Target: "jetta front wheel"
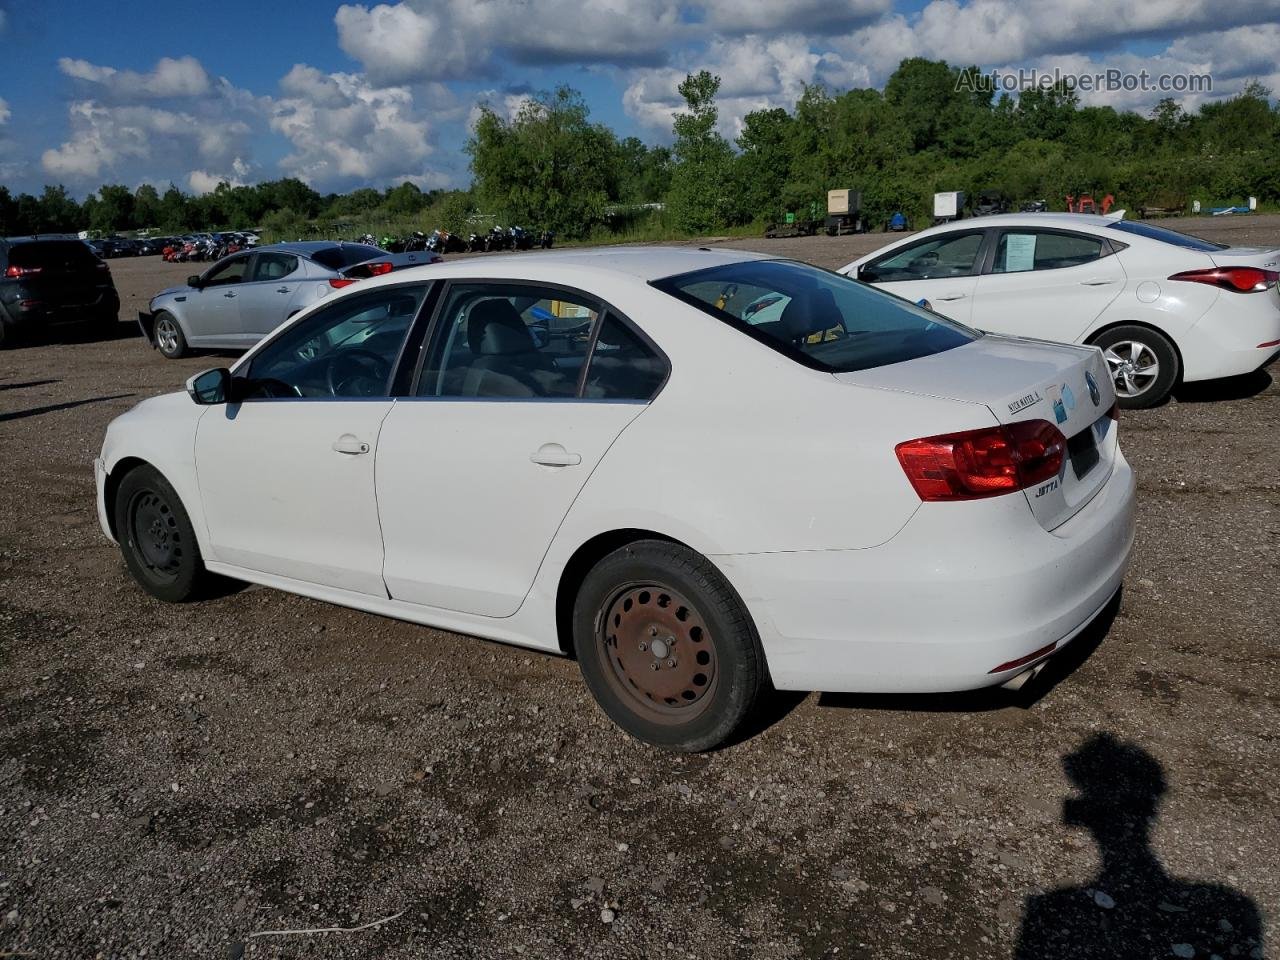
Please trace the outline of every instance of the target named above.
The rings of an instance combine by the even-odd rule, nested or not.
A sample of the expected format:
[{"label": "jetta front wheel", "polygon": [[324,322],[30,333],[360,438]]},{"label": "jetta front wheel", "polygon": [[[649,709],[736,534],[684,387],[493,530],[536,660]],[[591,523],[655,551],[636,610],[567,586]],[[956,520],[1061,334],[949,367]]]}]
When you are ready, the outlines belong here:
[{"label": "jetta front wheel", "polygon": [[723,744],[740,729],[768,685],[765,661],[754,625],[736,593],[709,561],[682,545],[652,540],[635,542],[603,558],[584,580],[574,607],[574,632],[576,649],[584,678],[599,704],[615,723],[637,738],[657,746],[684,751],[701,751]]}]

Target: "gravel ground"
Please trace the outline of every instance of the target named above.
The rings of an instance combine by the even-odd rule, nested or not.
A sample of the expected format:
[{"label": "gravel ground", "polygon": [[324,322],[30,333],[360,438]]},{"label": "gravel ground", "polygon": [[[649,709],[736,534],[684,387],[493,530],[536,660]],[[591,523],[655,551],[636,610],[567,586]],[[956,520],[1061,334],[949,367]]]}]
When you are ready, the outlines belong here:
[{"label": "gravel ground", "polygon": [[[1278,677],[1280,461],[1275,442],[1280,390],[1268,374],[1190,391],[1160,409],[1125,414],[1120,438],[1139,475],[1138,540],[1119,608],[1027,690],[952,697],[778,697],[750,739],[708,756],[669,757],[627,739],[594,707],[571,662],[253,588],[194,605],[166,606],[142,594],[96,526],[91,464],[109,420],[144,397],[176,388],[209,357],[168,363],[131,335],[108,341],[28,346],[0,356],[0,957],[692,957],[1261,957],[1280,932]],[[836,266],[878,245],[880,237],[732,242]],[[125,318],[189,266],[113,260]],[[1280,246],[1280,216],[1183,223],[1203,235]],[[254,936],[268,930],[359,926],[394,917],[365,931]]]}]

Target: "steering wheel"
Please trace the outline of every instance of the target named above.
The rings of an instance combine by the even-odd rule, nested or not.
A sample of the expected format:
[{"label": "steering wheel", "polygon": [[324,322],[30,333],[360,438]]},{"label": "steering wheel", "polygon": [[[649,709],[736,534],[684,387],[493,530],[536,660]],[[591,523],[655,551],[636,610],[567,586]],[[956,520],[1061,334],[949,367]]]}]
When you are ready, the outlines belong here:
[{"label": "steering wheel", "polygon": [[389,371],[389,364],[382,356],[368,349],[354,348],[337,352],[329,359],[325,371],[326,386],[333,397],[349,396],[374,396],[384,388]]}]

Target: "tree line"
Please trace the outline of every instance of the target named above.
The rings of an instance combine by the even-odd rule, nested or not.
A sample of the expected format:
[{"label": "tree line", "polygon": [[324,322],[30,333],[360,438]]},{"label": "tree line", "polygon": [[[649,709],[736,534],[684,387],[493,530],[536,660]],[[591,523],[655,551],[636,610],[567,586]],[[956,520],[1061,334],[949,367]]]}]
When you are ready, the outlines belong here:
[{"label": "tree line", "polygon": [[60,185],[16,197],[0,185],[0,235],[81,230],[264,228],[283,237],[384,223],[465,231],[494,222],[551,230],[565,238],[602,237],[646,228],[660,235],[695,234],[768,222],[792,212],[803,218],[822,216],[828,189],[860,190],[865,218],[874,225],[898,210],[913,218],[926,218],[935,191],[1000,192],[1012,201],[1044,199],[1051,209],[1064,209],[1066,194],[1112,192],[1121,206],[1187,209],[1191,200],[1237,204],[1252,194],[1263,204],[1280,203],[1280,115],[1265,87],[1252,82],[1236,97],[1205,103],[1190,114],[1172,100],[1163,100],[1147,115],[1082,104],[1067,84],[998,97],[973,80],[980,70],[913,57],[902,62],[883,88],[835,91],[809,85],[792,109],[765,109],[747,113],[734,143],[719,133],[718,78],[705,71],[689,75],[679,88],[685,108],[675,116],[672,147],[650,146],[593,121],[582,95],[568,86],[531,98],[510,118],[484,106],[465,146],[473,181],[468,190],[423,191],[408,182],[381,191],[369,188],[325,196],[293,177],[244,187],[225,183],[199,197],[178,190],[105,185],[81,204]]}]

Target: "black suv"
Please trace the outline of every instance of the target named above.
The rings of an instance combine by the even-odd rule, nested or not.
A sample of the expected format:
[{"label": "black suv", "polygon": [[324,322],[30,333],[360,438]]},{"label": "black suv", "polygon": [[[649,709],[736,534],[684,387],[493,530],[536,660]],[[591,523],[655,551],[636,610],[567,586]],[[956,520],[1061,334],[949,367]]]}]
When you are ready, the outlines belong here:
[{"label": "black suv", "polygon": [[9,344],[23,335],[63,324],[88,322],[106,333],[115,331],[120,302],[109,268],[84,241],[73,238],[24,237],[0,239],[0,345]]}]

